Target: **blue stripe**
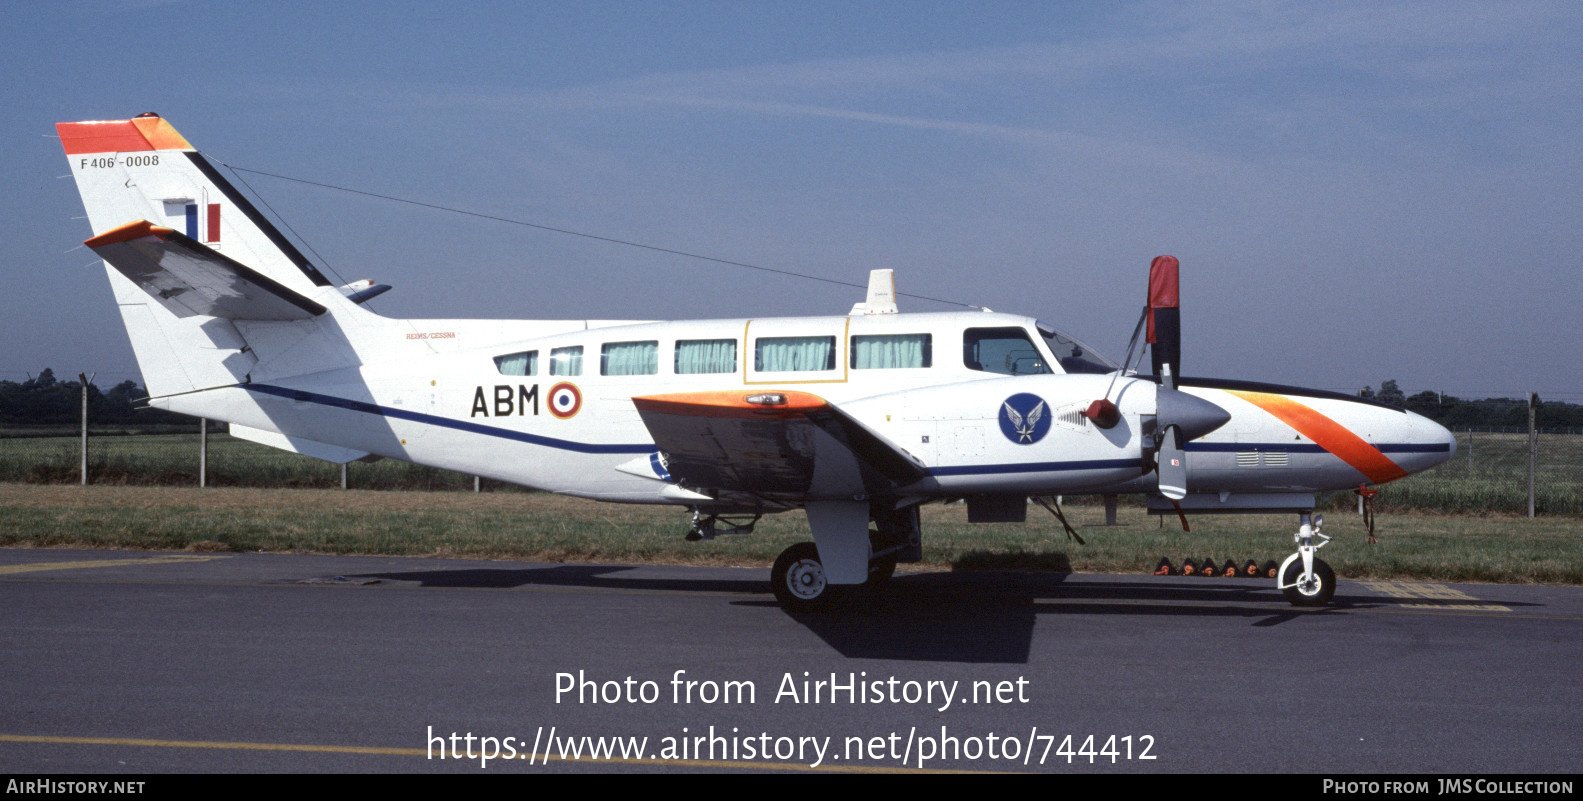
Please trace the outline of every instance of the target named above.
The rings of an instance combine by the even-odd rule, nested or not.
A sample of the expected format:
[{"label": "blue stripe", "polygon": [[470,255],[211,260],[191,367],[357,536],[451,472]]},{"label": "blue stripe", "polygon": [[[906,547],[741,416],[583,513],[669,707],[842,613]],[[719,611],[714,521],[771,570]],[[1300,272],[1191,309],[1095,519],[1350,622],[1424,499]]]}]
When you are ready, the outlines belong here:
[{"label": "blue stripe", "polygon": [[185,213],[186,233],[188,237],[196,240],[199,238],[198,225],[198,207],[194,204],[189,204],[185,206]]},{"label": "blue stripe", "polygon": [[1133,468],[1141,470],[1141,462],[1138,458],[1124,460],[1101,460],[992,465],[972,465],[931,468],[929,472],[934,476],[955,475],[977,475],[1003,473],[1028,473],[1085,470],[1100,470]]},{"label": "blue stripe", "polygon": [[[1289,443],[1222,443],[1188,442],[1184,449],[1191,452],[1229,452],[1248,451],[1300,453],[1327,453],[1324,449],[1315,444]],[[1450,443],[1433,444],[1402,443],[1374,445],[1381,453],[1444,453],[1450,451]]]},{"label": "blue stripe", "polygon": [[535,435],[508,429],[382,406],[376,404],[269,385],[246,384],[243,389],[296,401],[312,403],[390,418],[399,419],[569,451],[594,454],[647,454],[654,451],[654,444],[591,444]]}]

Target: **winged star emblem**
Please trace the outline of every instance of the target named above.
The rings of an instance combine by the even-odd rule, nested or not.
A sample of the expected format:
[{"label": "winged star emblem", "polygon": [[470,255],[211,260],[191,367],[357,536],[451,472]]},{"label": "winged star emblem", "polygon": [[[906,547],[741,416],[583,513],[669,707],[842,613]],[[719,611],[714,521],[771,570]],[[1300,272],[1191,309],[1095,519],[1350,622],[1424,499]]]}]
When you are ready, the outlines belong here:
[{"label": "winged star emblem", "polygon": [[1045,402],[1042,400],[1027,413],[1026,418],[1010,405],[1009,401],[1004,403],[1005,410],[1018,437],[1019,443],[1032,443],[1035,429],[1045,411]]}]

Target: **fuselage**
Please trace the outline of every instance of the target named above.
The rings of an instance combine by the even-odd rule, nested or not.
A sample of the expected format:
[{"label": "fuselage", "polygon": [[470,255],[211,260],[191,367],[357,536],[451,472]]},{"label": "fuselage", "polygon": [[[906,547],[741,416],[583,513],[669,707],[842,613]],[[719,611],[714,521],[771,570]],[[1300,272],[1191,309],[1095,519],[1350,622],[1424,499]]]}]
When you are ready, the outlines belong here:
[{"label": "fuselage", "polygon": [[[985,311],[631,323],[520,323],[530,337],[502,342],[480,323],[463,321],[408,326],[407,340],[382,352],[365,347],[363,365],[295,376],[255,377],[250,384],[158,400],[161,405],[311,440],[582,497],[624,502],[697,504],[699,499],[672,486],[631,398],[684,392],[793,390],[817,394],[926,467],[929,475],[904,493],[926,497],[1016,493],[1149,492],[1157,386],[1153,380],[1114,374],[1114,365],[1027,317]],[[1191,492],[1326,491],[1387,482],[1440,463],[1451,456],[1455,442],[1444,428],[1416,414],[1330,393],[1225,383],[1199,387],[1189,378],[1180,389],[1228,411],[1230,422],[1187,444]],[[1081,413],[1098,398],[1110,398],[1122,411],[1118,425],[1102,429]],[[411,332],[447,341],[442,348],[413,348]]]}]

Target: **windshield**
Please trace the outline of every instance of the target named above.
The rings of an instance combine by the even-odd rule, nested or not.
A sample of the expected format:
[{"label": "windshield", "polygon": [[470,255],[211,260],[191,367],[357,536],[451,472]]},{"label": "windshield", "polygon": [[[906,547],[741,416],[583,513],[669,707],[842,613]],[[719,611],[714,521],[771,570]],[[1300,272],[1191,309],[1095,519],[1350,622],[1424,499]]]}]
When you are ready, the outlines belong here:
[{"label": "windshield", "polygon": [[1120,370],[1118,365],[1078,340],[1039,321],[1036,326],[1051,352],[1066,373],[1073,374],[1106,374]]}]

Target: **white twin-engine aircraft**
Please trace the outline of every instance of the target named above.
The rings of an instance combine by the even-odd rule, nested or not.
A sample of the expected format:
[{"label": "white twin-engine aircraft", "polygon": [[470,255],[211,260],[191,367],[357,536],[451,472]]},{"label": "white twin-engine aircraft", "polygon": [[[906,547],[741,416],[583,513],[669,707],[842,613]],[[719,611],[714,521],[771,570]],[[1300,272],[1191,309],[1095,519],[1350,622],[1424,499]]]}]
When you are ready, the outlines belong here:
[{"label": "white twin-engine aircraft", "polygon": [[1313,514],[1315,493],[1389,482],[1447,461],[1456,447],[1448,431],[1425,417],[1330,391],[1179,377],[1176,259],[1160,256],[1151,270],[1148,315],[1155,376],[1136,376],[1064,333],[1028,317],[984,312],[898,313],[890,270],[872,273],[867,299],[845,316],[684,321],[400,320],[379,316],[359,305],[390,287],[366,281],[335,287],[165,120],[149,113],[131,120],[63,123],[57,127],[95,235],[85,243],[102,258],[154,407],[228,422],[234,436],[335,462],[390,457],[596,500],[680,505],[693,510],[689,539],[750,531],[759,514],[803,508],[815,541],[789,547],[772,568],[772,591],[791,610],[819,609],[850,585],[884,582],[899,562],[920,560],[919,505],[962,497],[973,522],[1022,521],[1031,495],[1146,493],[1156,512],[1296,512],[1298,547],[1278,572],[1279,588],[1296,605],[1324,605],[1335,591],[1335,575],[1314,553],[1326,541]]}]

